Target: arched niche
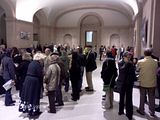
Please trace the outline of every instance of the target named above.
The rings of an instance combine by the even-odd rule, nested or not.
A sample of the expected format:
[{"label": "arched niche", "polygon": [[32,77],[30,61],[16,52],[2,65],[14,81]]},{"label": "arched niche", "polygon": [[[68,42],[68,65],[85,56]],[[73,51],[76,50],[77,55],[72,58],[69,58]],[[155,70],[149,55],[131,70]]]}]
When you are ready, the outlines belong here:
[{"label": "arched niche", "polygon": [[72,46],[72,35],[70,34],[65,34],[64,37],[63,44],[66,44],[68,46]]},{"label": "arched niche", "polygon": [[40,39],[40,22],[36,15],[34,15],[33,20],[33,43],[34,47],[37,47],[38,43],[39,45]]},{"label": "arched niche", "polygon": [[33,18],[33,43],[36,47],[37,44],[41,44],[41,45],[49,42],[47,41],[45,40],[50,40],[50,38],[47,38],[50,36],[48,32],[49,31],[48,28],[49,30],[48,26],[48,22],[47,17],[43,9],[38,10],[34,15]]},{"label": "arched niche", "polygon": [[0,46],[2,44],[6,44],[7,43],[6,38],[6,15],[4,9],[0,7]]},{"label": "arched niche", "polygon": [[110,46],[114,46],[113,45],[117,48],[121,47],[120,46],[120,38],[119,34],[112,34],[110,37]]},{"label": "arched niche", "polygon": [[98,45],[98,47],[101,43],[101,37],[100,39],[101,30],[102,22],[96,13],[88,13],[88,14],[84,16],[81,20],[80,25],[80,45],[83,46],[89,45],[96,46]]}]

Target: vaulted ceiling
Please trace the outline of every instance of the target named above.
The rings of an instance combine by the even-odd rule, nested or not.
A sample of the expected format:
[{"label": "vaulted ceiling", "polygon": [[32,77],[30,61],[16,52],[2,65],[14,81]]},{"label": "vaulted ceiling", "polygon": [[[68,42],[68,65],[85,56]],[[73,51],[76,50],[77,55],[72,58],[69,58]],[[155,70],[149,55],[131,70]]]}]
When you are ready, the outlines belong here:
[{"label": "vaulted ceiling", "polygon": [[[12,11],[12,12],[16,18],[16,19],[25,21],[32,22],[35,14],[40,20],[41,18],[43,22],[47,21],[49,25],[56,24],[60,24],[59,21],[60,20],[66,24],[64,26],[71,22],[71,19],[76,19],[77,16],[79,20],[84,14],[91,13],[95,13],[99,15],[103,20],[104,24],[111,24],[112,20],[114,20],[113,24],[117,22],[116,19],[118,20],[117,17],[122,19],[120,20],[119,20],[122,25],[126,23],[126,25],[131,24],[131,22],[138,12],[138,3],[136,2],[141,2],[144,0],[0,0],[0,5],[2,8],[7,6],[3,6],[4,3],[9,4],[8,6]],[[69,18],[72,16],[76,18]],[[105,23],[107,21],[110,23]],[[65,19],[65,21],[62,20]],[[68,15],[69,17],[66,16]]]}]

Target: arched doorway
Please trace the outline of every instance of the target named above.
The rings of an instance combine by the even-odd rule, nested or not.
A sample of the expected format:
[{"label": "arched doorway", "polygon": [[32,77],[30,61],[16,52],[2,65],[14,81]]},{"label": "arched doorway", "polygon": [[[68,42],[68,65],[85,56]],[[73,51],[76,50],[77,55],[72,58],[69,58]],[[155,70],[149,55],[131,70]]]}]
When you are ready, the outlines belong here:
[{"label": "arched doorway", "polygon": [[113,45],[117,48],[121,47],[120,46],[120,36],[117,34],[112,34],[110,37],[110,44],[111,48]]},{"label": "arched doorway", "polygon": [[4,9],[0,7],[0,45],[3,44],[7,45],[6,44],[7,42],[6,39],[6,22],[5,18],[6,20],[6,15]]},{"label": "arched doorway", "polygon": [[96,14],[92,13],[93,14],[89,14],[82,18],[84,19],[81,20],[80,27],[80,45],[82,46],[91,45],[94,46],[92,47],[99,46],[100,42],[98,41],[101,41],[100,35],[101,31],[99,30],[101,30],[101,26],[102,24],[100,20],[99,19]]},{"label": "arched doorway", "polygon": [[72,35],[70,34],[66,34],[64,35],[64,39],[63,43],[67,45],[68,46],[72,46]]},{"label": "arched doorway", "polygon": [[53,41],[51,41],[51,36],[50,34],[52,31],[48,25],[47,15],[46,14],[43,9],[38,10],[34,15],[33,18],[33,40],[35,44],[36,42],[41,45],[43,45],[41,46],[48,44],[46,45],[51,45],[49,44]]}]

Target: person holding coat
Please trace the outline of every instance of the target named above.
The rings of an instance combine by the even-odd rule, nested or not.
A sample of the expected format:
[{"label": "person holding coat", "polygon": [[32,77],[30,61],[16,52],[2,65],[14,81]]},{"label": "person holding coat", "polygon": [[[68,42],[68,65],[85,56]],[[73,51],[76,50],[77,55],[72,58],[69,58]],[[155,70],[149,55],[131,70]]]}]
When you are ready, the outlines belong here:
[{"label": "person holding coat", "polygon": [[57,58],[54,54],[50,56],[50,63],[49,67],[48,67],[46,72],[45,74],[44,81],[46,84],[46,88],[48,92],[49,106],[50,110],[47,112],[52,113],[56,113],[55,104],[56,95],[55,97],[56,92],[56,88],[58,87],[60,80],[60,70],[61,70],[57,62],[56,61]]}]

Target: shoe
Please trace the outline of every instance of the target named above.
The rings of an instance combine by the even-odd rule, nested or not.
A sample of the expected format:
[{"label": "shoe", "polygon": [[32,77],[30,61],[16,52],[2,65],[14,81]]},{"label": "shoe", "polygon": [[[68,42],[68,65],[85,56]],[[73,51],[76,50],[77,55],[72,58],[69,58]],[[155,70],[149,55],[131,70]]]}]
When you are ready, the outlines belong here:
[{"label": "shoe", "polygon": [[127,116],[127,115],[125,116],[129,119],[127,120],[132,120],[132,116]]},{"label": "shoe", "polygon": [[52,111],[49,110],[48,113],[56,113],[56,110]]},{"label": "shoe", "polygon": [[155,114],[151,113],[150,114],[151,117],[155,117]]},{"label": "shoe", "polygon": [[55,104],[55,106],[64,106],[64,103],[60,103],[62,104]]},{"label": "shoe", "polygon": [[106,95],[102,95],[102,97],[106,97]]},{"label": "shoe", "polygon": [[118,112],[118,115],[123,115],[125,113],[123,112]]},{"label": "shoe", "polygon": [[139,113],[140,115],[144,115],[146,114],[142,112],[138,109],[136,110],[138,114]]},{"label": "shoe", "polygon": [[105,98],[102,98],[102,100],[105,100]]},{"label": "shoe", "polygon": [[95,90],[91,89],[86,89],[87,92],[93,92]]},{"label": "shoe", "polygon": [[14,100],[10,103],[16,103],[16,101]]},{"label": "shoe", "polygon": [[90,88],[89,87],[85,87],[86,90]]},{"label": "shoe", "polygon": [[15,106],[15,104],[13,103],[9,104],[4,105],[6,106]]},{"label": "shoe", "polygon": [[71,100],[76,101],[78,100],[74,98],[70,98],[72,99]]},{"label": "shoe", "polygon": [[156,112],[160,112],[160,106],[156,108],[155,109]]}]

